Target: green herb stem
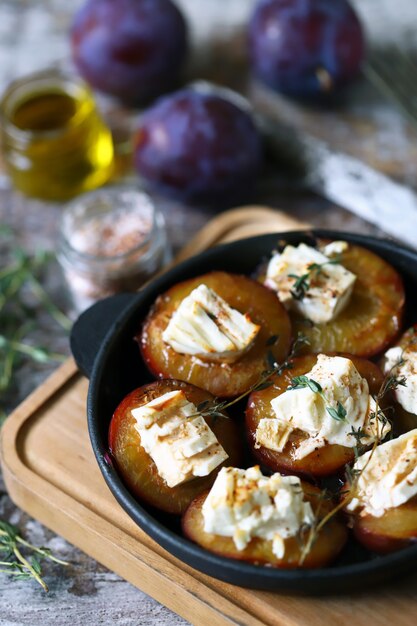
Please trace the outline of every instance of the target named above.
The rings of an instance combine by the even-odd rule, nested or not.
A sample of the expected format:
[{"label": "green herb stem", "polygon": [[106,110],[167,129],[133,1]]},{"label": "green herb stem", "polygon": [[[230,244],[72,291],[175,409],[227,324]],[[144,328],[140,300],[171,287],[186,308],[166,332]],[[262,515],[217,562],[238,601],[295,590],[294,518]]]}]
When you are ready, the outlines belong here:
[{"label": "green herb stem", "polygon": [[65,331],[70,332],[72,325],[72,321],[63,313],[60,310],[53,302],[52,300],[39,282],[34,276],[30,276],[29,281],[30,286],[34,294],[45,307],[48,312]]},{"label": "green herb stem", "polygon": [[[48,587],[42,577],[42,570],[40,561],[36,554],[40,557],[57,563],[64,566],[68,565],[68,563],[53,556],[50,550],[45,548],[39,548],[26,541],[20,536],[16,527],[8,523],[0,521],[0,552],[2,552],[7,560],[0,561],[0,572],[23,579],[33,578],[46,591],[48,591]],[[19,545],[32,554],[31,561],[23,554],[19,547]]]}]

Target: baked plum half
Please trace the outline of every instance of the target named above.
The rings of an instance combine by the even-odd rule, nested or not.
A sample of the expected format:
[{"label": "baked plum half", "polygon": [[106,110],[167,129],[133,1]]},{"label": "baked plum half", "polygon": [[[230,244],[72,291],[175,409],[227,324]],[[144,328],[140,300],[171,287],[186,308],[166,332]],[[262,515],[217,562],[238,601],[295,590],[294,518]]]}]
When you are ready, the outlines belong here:
[{"label": "baked plum half", "polygon": [[[236,548],[233,538],[210,533],[204,531],[204,520],[202,508],[208,492],[201,494],[195,498],[186,511],[182,519],[183,534],[189,539],[204,548],[218,555],[259,565],[266,565],[279,568],[317,568],[326,566],[338,556],[345,544],[348,532],[342,520],[336,515],[320,530],[316,539],[302,562],[303,543],[308,537],[299,538],[291,537],[284,540],[285,550],[283,559],[278,559],[272,549],[272,541],[254,537],[242,551]],[[320,490],[310,484],[302,483],[305,499],[311,503],[313,510],[320,519],[324,518],[334,507],[333,502],[320,498]]]},{"label": "baked plum half", "polygon": [[379,553],[389,553],[406,547],[412,543],[417,541],[417,495],[407,502],[398,507],[387,510],[381,517],[377,517],[370,515],[359,515],[354,517],[353,525],[353,529],[355,536],[360,543],[370,550]]},{"label": "baked plum half", "polygon": [[[273,292],[257,282],[244,276],[215,271],[177,284],[159,297],[146,319],[141,332],[136,337],[144,360],[152,374],[159,378],[173,378],[185,381],[207,390],[217,397],[235,397],[245,392],[258,381],[261,374],[267,368],[266,359],[267,352],[271,351],[277,362],[282,362],[288,354],[291,341],[291,326],[287,312]],[[260,329],[251,347],[235,362],[204,361],[194,355],[178,353],[163,340],[163,334],[173,314],[185,298],[200,285],[205,285],[226,301],[228,305],[243,314],[248,314],[250,318]],[[276,338],[274,345],[267,345],[271,338]]]},{"label": "baked plum half", "polygon": [[[298,446],[310,436],[298,429],[292,431],[282,452],[275,451],[263,446],[256,447],[256,433],[259,422],[263,418],[276,418],[271,405],[271,400],[284,393],[290,385],[293,378],[304,375],[311,370],[317,361],[317,355],[305,355],[293,359],[291,368],[272,378],[272,385],[260,391],[253,392],[249,397],[246,412],[246,424],[248,439],[252,453],[261,463],[271,469],[282,473],[295,475],[310,479],[332,475],[354,460],[355,454],[353,448],[332,444],[327,444],[302,458],[294,458],[294,453]],[[362,358],[344,354],[339,356],[345,356],[351,360],[361,376],[367,380],[371,394],[377,394],[383,382],[383,374],[377,365],[367,360]]]},{"label": "baked plum half", "polygon": [[197,406],[204,401],[213,401],[213,396],[206,391],[177,380],[164,380],[148,384],[133,391],[124,398],[117,408],[111,420],[109,431],[109,448],[118,470],[124,481],[133,494],[143,501],[167,513],[181,514],[195,497],[203,491],[210,488],[221,468],[226,464],[239,464],[241,457],[241,448],[240,439],[236,424],[228,417],[203,417],[228,455],[228,459],[216,468],[207,476],[199,477],[170,488],[158,472],[156,464],[141,444],[141,436],[135,428],[135,419],[132,415],[131,411],[169,392],[182,390],[189,401]]},{"label": "baked plum half", "polygon": [[385,553],[403,548],[417,540],[417,428],[396,438],[386,441],[358,458],[343,491],[344,509],[350,515],[355,537],[367,548],[376,552]]},{"label": "baked plum half", "polygon": [[405,433],[417,427],[417,379],[416,375],[417,371],[417,325],[414,325],[405,331],[396,344],[389,349],[381,360],[381,367],[387,376],[393,375],[399,381],[403,381],[403,384],[399,384],[392,393],[396,417],[395,423],[398,433]]},{"label": "baked plum half", "polygon": [[[293,311],[290,315],[295,336],[299,331],[306,336],[309,341],[308,347],[305,351],[317,353],[344,352],[368,358],[382,352],[396,337],[401,327],[405,298],[405,293],[402,278],[394,268],[379,256],[367,249],[357,245],[349,244],[347,250],[338,255],[341,265],[354,274],[356,279],[349,302],[333,321],[313,324]],[[319,240],[317,243],[319,248],[324,247],[329,241]],[[259,278],[264,281],[264,275]]]}]

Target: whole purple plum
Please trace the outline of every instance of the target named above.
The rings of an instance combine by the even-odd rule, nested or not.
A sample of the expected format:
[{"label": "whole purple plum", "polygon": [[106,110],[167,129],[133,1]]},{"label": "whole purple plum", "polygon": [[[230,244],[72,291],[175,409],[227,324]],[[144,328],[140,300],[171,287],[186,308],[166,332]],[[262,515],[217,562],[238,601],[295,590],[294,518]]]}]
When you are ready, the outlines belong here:
[{"label": "whole purple plum", "polygon": [[350,82],[359,72],[364,55],[364,36],[359,19],[347,0],[259,0],[249,23],[249,51],[253,70],[258,77],[273,88],[291,95],[313,97],[330,93]]},{"label": "whole purple plum", "polygon": [[170,89],[176,82],[187,51],[187,28],[183,17],[178,8],[169,0],[87,0],[75,17],[71,31],[71,38],[73,58],[80,73],[94,88],[117,97],[126,103],[137,104],[145,102]]},{"label": "whole purple plum", "polygon": [[135,164],[138,171],[145,180],[162,191],[190,200],[229,199],[243,197],[254,185],[262,160],[262,146],[260,136],[250,113],[227,99],[215,93],[201,91],[190,88],[182,90],[163,98],[145,112],[135,139]]}]

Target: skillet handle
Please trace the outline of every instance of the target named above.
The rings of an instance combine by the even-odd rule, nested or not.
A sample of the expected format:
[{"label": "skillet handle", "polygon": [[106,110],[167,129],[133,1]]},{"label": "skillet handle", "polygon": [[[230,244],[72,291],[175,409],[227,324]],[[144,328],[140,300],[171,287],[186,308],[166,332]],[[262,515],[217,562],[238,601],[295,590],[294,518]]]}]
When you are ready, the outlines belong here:
[{"label": "skillet handle", "polygon": [[72,327],[70,339],[70,345],[72,353],[79,369],[88,379],[91,374],[95,359],[104,339],[114,322],[133,300],[138,295],[135,293],[121,293],[104,299],[97,302],[80,315]]}]

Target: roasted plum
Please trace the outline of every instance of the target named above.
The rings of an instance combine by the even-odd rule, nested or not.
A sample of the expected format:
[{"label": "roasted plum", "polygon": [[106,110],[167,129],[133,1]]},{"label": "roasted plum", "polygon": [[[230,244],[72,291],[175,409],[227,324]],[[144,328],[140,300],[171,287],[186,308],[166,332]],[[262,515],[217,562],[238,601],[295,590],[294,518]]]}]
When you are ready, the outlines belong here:
[{"label": "roasted plum", "polygon": [[[417,358],[417,325],[414,325],[406,331],[392,348],[399,348],[397,357],[389,364],[384,356],[381,360],[381,365],[388,375],[391,374],[386,369],[401,361],[406,365],[406,369],[394,367],[391,372],[397,379],[405,378],[405,388],[413,398],[410,381],[406,382],[409,377],[408,363],[412,364],[412,357]],[[397,399],[397,393],[400,395],[404,388],[400,386],[392,393],[396,416],[395,425],[398,433],[404,433],[417,428],[417,405],[414,413],[403,407]]]},{"label": "roasted plum", "polygon": [[[289,538],[285,540],[285,554],[283,559],[278,559],[272,550],[272,542],[261,538],[253,538],[244,550],[239,551],[231,537],[226,537],[205,532],[202,508],[208,492],[199,495],[190,505],[183,516],[182,525],[184,535],[192,541],[206,549],[218,555],[257,564],[281,568],[316,568],[325,566],[334,560],[343,548],[347,538],[347,531],[344,525],[337,516],[323,526],[312,546],[301,564],[302,544],[298,538]],[[311,485],[303,484],[305,499],[311,502],[314,511],[322,518],[335,506],[328,500],[324,501],[320,496],[320,491]]]},{"label": "roasted plum", "polygon": [[[300,459],[294,459],[293,454],[294,449],[309,436],[300,430],[295,430],[290,434],[289,439],[282,452],[271,450],[263,446],[255,448],[257,426],[262,418],[274,418],[275,416],[270,403],[272,399],[285,392],[290,384],[293,377],[303,375],[310,371],[318,359],[314,354],[293,358],[291,369],[284,371],[281,375],[273,377],[271,386],[260,391],[254,392],[249,396],[246,414],[246,426],[250,446],[253,454],[261,463],[274,471],[300,476],[309,479],[327,476],[337,473],[348,463],[352,462],[355,456],[354,449],[338,445],[328,444]],[[367,379],[371,394],[377,394],[383,382],[384,377],[378,366],[371,362],[364,359],[345,354],[340,356],[345,356],[351,359],[361,376]]]},{"label": "roasted plum", "polygon": [[[266,356],[269,349],[277,362],[282,362],[288,354],[291,340],[291,327],[287,313],[273,292],[247,277],[223,272],[213,272],[185,281],[174,286],[158,298],[136,338],[140,346],[144,360],[151,372],[158,378],[173,378],[183,380],[209,391],[217,397],[235,397],[246,391],[257,382],[263,371],[267,368]],[[240,359],[233,363],[204,362],[192,355],[178,353],[163,341],[162,335],[167,326],[172,315],[182,301],[197,287],[202,283],[213,290],[231,306],[244,314],[248,314],[253,322],[262,326],[252,346]],[[271,338],[277,338],[275,344],[268,347]]]},{"label": "roasted plum", "polygon": [[196,406],[205,401],[213,401],[213,396],[206,391],[180,381],[172,380],[163,380],[146,385],[131,392],[118,406],[111,420],[109,432],[109,445],[111,454],[124,481],[134,495],[144,502],[169,513],[181,514],[189,504],[197,495],[211,486],[222,466],[233,464],[238,465],[241,457],[241,445],[236,425],[230,418],[217,416],[204,418],[229,456],[230,457],[207,476],[198,478],[170,488],[159,474],[154,461],[141,445],[140,435],[134,427],[135,420],[130,411],[147,403],[171,391],[183,390],[189,401],[193,402]]},{"label": "roasted plum", "polygon": [[185,22],[179,10],[171,0],[87,0],[75,16],[71,33],[73,59],[80,73],[94,88],[117,97],[125,102],[135,104],[143,103],[167,91],[175,85],[187,51],[187,32]]},{"label": "roasted plum", "polygon": [[345,85],[358,75],[364,56],[364,38],[362,28],[358,18],[348,0],[260,0],[257,5],[250,21],[249,30],[249,48],[252,67],[256,75],[263,81],[275,89],[297,97],[317,97],[331,93]]},{"label": "roasted plum", "polygon": [[370,515],[358,515],[353,517],[353,528],[355,536],[360,543],[370,550],[380,553],[387,553],[401,549],[417,541],[417,495],[407,502],[398,507],[386,510],[381,517],[377,517]]},{"label": "roasted plum", "polygon": [[[301,333],[310,341],[304,352],[320,353],[343,352],[368,358],[382,352],[396,337],[401,327],[405,300],[405,293],[402,279],[398,272],[389,264],[370,250],[350,243],[348,249],[340,255],[340,263],[357,276],[350,302],[331,323],[313,324],[296,313],[289,313],[295,334]],[[265,281],[265,275],[261,273],[260,282]],[[330,242],[318,241],[320,246]]]},{"label": "roasted plum", "polygon": [[243,198],[255,183],[262,159],[262,149],[260,136],[250,114],[226,98],[206,90],[189,88],[165,97],[159,101],[144,114],[135,138],[134,160],[137,171],[149,184],[166,193],[195,201],[217,200]]}]

